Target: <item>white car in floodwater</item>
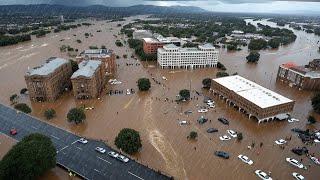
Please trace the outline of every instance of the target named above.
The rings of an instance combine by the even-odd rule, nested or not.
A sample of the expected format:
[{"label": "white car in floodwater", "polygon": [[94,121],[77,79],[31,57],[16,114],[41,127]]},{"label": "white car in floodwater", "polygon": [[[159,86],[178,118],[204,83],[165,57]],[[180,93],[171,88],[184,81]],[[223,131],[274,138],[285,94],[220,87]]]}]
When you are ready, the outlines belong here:
[{"label": "white car in floodwater", "polygon": [[231,137],[236,138],[237,137],[237,133],[235,131],[231,130],[227,130],[227,132]]},{"label": "white car in floodwater", "polygon": [[272,180],[272,178],[267,174],[261,170],[256,170],[255,173],[258,177],[264,180]]},{"label": "white car in floodwater", "polygon": [[190,124],[186,121],[184,120],[180,121],[179,122],[180,127],[181,126]]},{"label": "white car in floodwater", "polygon": [[163,80],[167,80],[167,79],[164,75],[162,78]]},{"label": "white car in floodwater", "polygon": [[253,164],[253,161],[248,158],[247,156],[241,154],[237,156],[239,157],[238,158],[244,162],[245,163],[251,165]]},{"label": "white car in floodwater", "polygon": [[280,140],[276,140],[275,143],[278,145],[282,145],[287,143],[288,142],[283,139],[278,139]]},{"label": "white car in floodwater", "polygon": [[295,159],[290,158],[286,158],[286,161],[292,165],[297,167],[301,169],[306,169],[306,167],[301,163],[297,160]]},{"label": "white car in floodwater", "polygon": [[299,119],[293,118],[288,119],[288,122],[291,123],[295,122],[299,122]]},{"label": "white car in floodwater", "polygon": [[295,179],[298,180],[304,180],[305,179],[304,176],[301,175],[301,174],[294,172],[292,174]]},{"label": "white car in floodwater", "polygon": [[197,111],[200,113],[205,113],[209,111],[206,109],[201,109]]},{"label": "white car in floodwater", "polygon": [[219,139],[222,141],[227,141],[231,139],[232,138],[226,135],[222,135],[224,136],[220,136]]}]

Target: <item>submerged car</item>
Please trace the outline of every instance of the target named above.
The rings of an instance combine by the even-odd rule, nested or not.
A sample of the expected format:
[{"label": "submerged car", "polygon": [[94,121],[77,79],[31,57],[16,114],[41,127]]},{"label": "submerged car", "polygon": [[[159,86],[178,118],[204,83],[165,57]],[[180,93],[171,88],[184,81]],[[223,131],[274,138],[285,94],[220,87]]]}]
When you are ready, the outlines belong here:
[{"label": "submerged car", "polygon": [[205,113],[209,111],[206,109],[201,109],[197,111],[200,113]]},{"label": "submerged car", "polygon": [[275,143],[278,145],[282,145],[287,143],[288,142],[282,139],[278,139],[280,140],[276,140]]},{"label": "submerged car", "polygon": [[221,136],[218,138],[222,141],[226,141],[231,139],[232,138],[226,135],[223,136]]},{"label": "submerged car", "polygon": [[286,161],[292,165],[301,169],[306,169],[306,167],[301,163],[297,160],[295,159],[290,158],[286,158]]},{"label": "submerged car", "polygon": [[243,155],[241,155],[241,154],[237,157],[245,163],[251,165],[253,164],[253,161],[248,158],[247,156]]},{"label": "submerged car", "polygon": [[229,121],[226,119],[222,117],[218,118],[218,120],[219,121],[224,124],[227,125],[229,125]]},{"label": "submerged car", "polygon": [[207,122],[209,120],[203,116],[202,116],[196,121],[200,124],[203,124]]},{"label": "submerged car", "polygon": [[294,172],[292,174],[295,179],[298,180],[304,180],[305,179],[304,176],[301,175],[301,174]]},{"label": "submerged car", "polygon": [[256,170],[255,173],[258,177],[264,180],[272,180],[272,178],[267,174],[261,170]]},{"label": "submerged car", "polygon": [[213,128],[209,128],[208,130],[207,128],[207,133],[211,133],[218,132],[218,129]]},{"label": "submerged car", "polygon": [[221,157],[225,159],[229,159],[229,154],[223,151],[215,151],[214,154],[219,157]]},{"label": "submerged car", "polygon": [[231,137],[236,138],[237,137],[237,133],[235,131],[231,130],[227,130],[227,132]]}]

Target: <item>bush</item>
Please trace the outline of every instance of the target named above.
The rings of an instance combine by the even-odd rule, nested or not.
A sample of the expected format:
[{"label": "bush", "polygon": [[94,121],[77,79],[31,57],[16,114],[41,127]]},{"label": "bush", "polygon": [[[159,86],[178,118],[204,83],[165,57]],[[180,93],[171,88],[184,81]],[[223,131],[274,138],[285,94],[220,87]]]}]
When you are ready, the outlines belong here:
[{"label": "bush", "polygon": [[20,94],[24,94],[29,90],[27,88],[23,88],[20,90]]},{"label": "bush", "polygon": [[320,114],[320,93],[315,94],[312,98],[311,101],[311,102],[313,109],[315,112]]},{"label": "bush", "polygon": [[246,57],[248,63],[255,63],[259,61],[260,55],[258,52],[254,51],[253,52],[249,52],[251,53]]},{"label": "bush", "polygon": [[202,83],[203,87],[203,88],[208,89],[211,87],[211,78],[207,78],[203,79]]},{"label": "bush", "polygon": [[188,137],[190,139],[195,140],[198,136],[197,132],[193,131],[191,131]]},{"label": "bush", "polygon": [[226,70],[226,69],[224,65],[222,63],[218,62],[217,64],[217,68],[222,70]]},{"label": "bush", "polygon": [[74,108],[70,109],[70,110],[67,115],[67,118],[69,122],[74,122],[76,124],[82,123],[86,118],[86,116],[83,109],[81,108]]},{"label": "bush", "polygon": [[83,42],[79,39],[75,40],[78,42],[76,43],[81,43]]},{"label": "bush", "polygon": [[181,98],[186,99],[184,100],[188,100],[190,97],[190,91],[186,89],[182,89],[184,90],[180,90],[179,94]]},{"label": "bush", "polygon": [[47,109],[46,111],[45,109],[44,116],[45,116],[47,120],[54,118],[56,114],[56,111],[53,109]]},{"label": "bush", "polygon": [[117,45],[115,46],[122,47],[123,46],[122,42],[120,40],[116,40],[115,44]]},{"label": "bush", "polygon": [[138,152],[138,151],[142,146],[140,137],[139,132],[136,131],[132,129],[126,128],[125,128],[121,130],[115,139],[115,144],[117,147],[118,148],[126,153],[131,154]]},{"label": "bush", "polygon": [[12,148],[3,158],[0,162],[0,179],[36,179],[45,172],[52,168],[56,167],[56,150],[53,144],[49,138],[43,135],[39,134],[30,134],[22,139],[22,140],[12,147]]},{"label": "bush", "polygon": [[150,89],[151,85],[150,80],[147,78],[140,78],[138,81],[138,87],[140,91],[148,91]]},{"label": "bush", "polygon": [[225,77],[230,75],[229,74],[225,72],[217,72],[216,75],[217,78],[221,77]]},{"label": "bush", "polygon": [[16,104],[14,107],[15,109],[25,113],[28,114],[32,112],[31,108],[26,104],[24,103],[18,103],[20,104]]}]

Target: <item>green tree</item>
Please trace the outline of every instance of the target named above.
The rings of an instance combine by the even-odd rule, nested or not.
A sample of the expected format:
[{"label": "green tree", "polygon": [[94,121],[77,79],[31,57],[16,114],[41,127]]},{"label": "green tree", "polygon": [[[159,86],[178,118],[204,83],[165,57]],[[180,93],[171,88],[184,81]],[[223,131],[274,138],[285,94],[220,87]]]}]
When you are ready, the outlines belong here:
[{"label": "green tree", "polygon": [[315,117],[310,115],[309,117],[308,115],[308,124],[315,124],[317,122],[315,118]]},{"label": "green tree", "polygon": [[72,72],[74,72],[78,70],[79,68],[78,63],[75,61],[71,59],[70,60],[71,65],[72,69]]},{"label": "green tree", "polygon": [[188,138],[193,140],[197,138],[198,136],[197,132],[193,131],[192,130],[189,134]]},{"label": "green tree", "polygon": [[75,40],[78,42],[76,43],[81,43],[83,42],[79,39]]},{"label": "green tree", "polygon": [[115,139],[115,145],[121,150],[129,154],[133,154],[139,151],[139,150],[142,146],[140,137],[139,132],[132,129],[126,128],[125,128],[121,130]]},{"label": "green tree", "polygon": [[208,89],[211,87],[211,78],[206,78],[202,80],[202,82],[203,88]]},{"label": "green tree", "polygon": [[54,118],[56,114],[56,111],[54,109],[50,108],[51,109],[46,109],[44,112],[44,116],[45,116],[47,120]]},{"label": "green tree", "polygon": [[268,42],[263,39],[252,39],[249,44],[248,47],[248,49],[253,50],[259,50],[267,48]]},{"label": "green tree", "polygon": [[150,89],[151,85],[150,80],[147,78],[140,78],[138,81],[138,87],[140,91],[148,91]]},{"label": "green tree", "polygon": [[222,63],[218,62],[217,64],[217,68],[222,70],[226,70],[226,69],[224,65]]},{"label": "green tree", "polygon": [[217,72],[216,75],[217,78],[221,77],[225,77],[230,75],[226,72]]},{"label": "green tree", "polygon": [[258,62],[260,58],[260,54],[258,52],[254,51],[250,52],[250,53],[246,58],[248,63],[254,63]]},{"label": "green tree", "polygon": [[24,94],[29,90],[27,88],[23,88],[20,90],[20,94]]},{"label": "green tree", "polygon": [[18,95],[16,94],[14,94],[9,97],[11,98],[9,98],[11,103],[13,104],[17,103]]},{"label": "green tree", "polygon": [[272,48],[278,48],[280,46],[281,40],[278,38],[274,38],[268,41],[268,45]]},{"label": "green tree", "polygon": [[32,112],[31,108],[26,104],[24,103],[18,103],[20,104],[16,104],[14,107],[15,109],[25,113],[28,114]]},{"label": "green tree", "polygon": [[186,89],[182,89],[184,90],[180,90],[179,94],[181,98],[186,99],[184,100],[188,100],[190,97],[190,91]]},{"label": "green tree", "polygon": [[311,103],[314,111],[320,114],[320,93],[318,93],[314,95],[311,100]]},{"label": "green tree", "polygon": [[0,179],[36,179],[45,172],[52,168],[56,166],[56,150],[53,144],[49,138],[41,134],[30,134],[22,139],[22,140],[12,147],[12,148],[3,158],[0,162]]},{"label": "green tree", "polygon": [[83,109],[81,108],[74,108],[70,109],[67,115],[67,118],[69,122],[74,122],[76,124],[82,123],[86,118],[86,116]]}]

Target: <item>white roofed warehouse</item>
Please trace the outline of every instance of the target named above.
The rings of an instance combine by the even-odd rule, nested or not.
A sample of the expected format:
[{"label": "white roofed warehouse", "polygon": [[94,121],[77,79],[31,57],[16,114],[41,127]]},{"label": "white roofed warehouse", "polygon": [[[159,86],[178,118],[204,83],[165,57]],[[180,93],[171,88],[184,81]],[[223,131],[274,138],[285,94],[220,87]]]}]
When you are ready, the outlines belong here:
[{"label": "white roofed warehouse", "polygon": [[192,68],[190,69],[197,68],[212,67],[216,67],[218,62],[219,56],[219,51],[215,49],[215,47],[211,44],[207,44],[198,46],[198,48],[182,48],[177,46],[173,44],[169,44],[162,47],[164,48],[159,48],[157,54],[157,59],[158,63],[161,67],[162,68],[172,68],[170,69],[179,68]]},{"label": "white roofed warehouse", "polygon": [[25,76],[27,87],[31,101],[53,101],[57,99],[63,92],[71,87],[71,83],[70,78],[72,74],[72,69],[70,61],[60,58],[52,57],[47,60],[43,65],[28,70]]},{"label": "white roofed warehouse", "polygon": [[238,75],[234,75],[236,76],[231,76],[214,79],[213,78],[211,88],[214,94],[225,100],[230,106],[237,107],[239,111],[243,112],[249,116],[249,118],[254,117],[260,122],[272,120],[277,119],[281,120],[287,117],[288,113],[292,112],[295,102],[279,94],[261,86]]},{"label": "white roofed warehouse", "polygon": [[72,84],[73,88],[73,92],[74,96],[78,99],[88,99],[95,98],[99,96],[104,87],[105,77],[105,67],[101,61],[97,60],[85,60],[87,61],[83,61],[79,64],[79,68],[71,77]]}]

